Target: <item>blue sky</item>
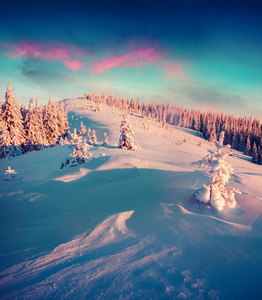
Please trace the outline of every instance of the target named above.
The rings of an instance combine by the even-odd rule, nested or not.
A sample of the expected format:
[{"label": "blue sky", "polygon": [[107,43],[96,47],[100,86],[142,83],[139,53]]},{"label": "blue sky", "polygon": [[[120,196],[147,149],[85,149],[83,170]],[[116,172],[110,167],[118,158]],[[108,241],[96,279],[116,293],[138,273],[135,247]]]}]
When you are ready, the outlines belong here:
[{"label": "blue sky", "polygon": [[19,99],[27,104],[31,96],[39,96],[42,103],[46,103],[49,97],[59,100],[68,97],[82,96],[85,92],[110,93],[130,98],[138,97],[143,101],[171,102],[188,107],[215,110],[237,115],[253,116],[262,119],[261,96],[262,82],[262,6],[259,1],[199,1],[195,0],[163,1],[95,1],[40,1],[15,1],[3,3],[1,7],[0,30],[0,85],[2,89],[1,98],[10,79]]}]

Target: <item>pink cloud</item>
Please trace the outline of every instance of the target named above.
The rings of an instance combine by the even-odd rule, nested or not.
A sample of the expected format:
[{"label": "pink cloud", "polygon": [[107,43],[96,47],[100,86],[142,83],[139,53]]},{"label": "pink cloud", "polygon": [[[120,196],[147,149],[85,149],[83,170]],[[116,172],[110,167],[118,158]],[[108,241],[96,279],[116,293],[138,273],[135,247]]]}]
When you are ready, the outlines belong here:
[{"label": "pink cloud", "polygon": [[58,44],[60,45],[53,45],[41,43],[31,42],[21,42],[16,44],[10,45],[5,45],[7,50],[4,55],[14,59],[19,58],[23,56],[27,58],[32,57],[36,58],[38,57],[44,60],[53,61],[60,61],[63,65],[72,70],[75,71],[83,69],[83,65],[80,59],[82,59],[84,55],[83,51],[77,47],[73,47],[66,45]]},{"label": "pink cloud", "polygon": [[[96,61],[94,56],[92,61],[85,63],[85,67],[89,64],[91,65],[90,72],[93,75],[102,73],[108,71],[113,68],[121,67],[128,68],[130,67],[135,68],[145,65],[153,64],[167,75],[165,79],[170,80],[178,77],[186,82],[186,76],[183,70],[183,63],[171,61],[167,56],[167,51],[163,50],[159,50],[154,46],[148,46],[146,47],[130,51],[129,51],[121,55],[112,55],[100,60]],[[87,53],[78,47],[55,43],[51,44],[49,43],[24,41],[19,43],[11,44],[1,43],[2,48],[5,49],[5,53],[2,55],[15,59],[23,57],[28,58],[32,57],[35,58],[39,58],[48,61],[59,61],[67,68],[73,71],[84,70],[84,65],[83,61],[84,57]]]},{"label": "pink cloud", "polygon": [[166,51],[157,51],[154,46],[136,50],[134,50],[126,53],[120,56],[110,56],[98,61],[93,63],[90,68],[90,73],[93,75],[102,73],[108,71],[113,68],[120,67],[139,67],[146,64],[155,64],[159,68],[165,71],[168,76],[167,79],[172,79],[178,77],[184,81],[187,81],[186,76],[183,70],[183,64],[180,62],[173,62],[166,58]]},{"label": "pink cloud", "polygon": [[180,77],[183,81],[187,81],[187,77],[183,69],[183,64],[180,62],[176,62],[164,61],[160,63],[159,66],[161,66],[169,76],[168,80],[176,77]]},{"label": "pink cloud", "polygon": [[79,60],[76,60],[72,61],[64,61],[63,64],[68,68],[74,71],[80,70],[83,69],[83,65],[81,61]]},{"label": "pink cloud", "polygon": [[159,52],[154,49],[156,48],[146,48],[144,49],[140,49],[131,51],[124,54],[120,56],[112,56],[108,57],[96,62],[91,66],[90,71],[91,74],[97,74],[102,73],[111,69],[112,68],[121,67],[119,66],[128,67],[138,67],[142,65],[143,64],[150,64],[157,61],[159,59],[164,55],[164,52]]}]

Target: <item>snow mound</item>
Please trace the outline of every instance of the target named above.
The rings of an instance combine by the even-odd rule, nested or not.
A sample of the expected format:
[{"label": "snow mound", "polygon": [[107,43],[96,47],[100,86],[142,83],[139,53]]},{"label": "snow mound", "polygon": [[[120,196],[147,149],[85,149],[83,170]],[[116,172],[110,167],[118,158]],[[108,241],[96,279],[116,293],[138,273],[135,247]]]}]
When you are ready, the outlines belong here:
[{"label": "snow mound", "polygon": [[54,179],[55,181],[70,182],[81,178],[88,174],[88,173],[92,171],[91,170],[82,168],[80,168],[80,170],[74,173],[73,173],[59,177]]},{"label": "snow mound", "polygon": [[135,211],[126,211],[109,217],[99,225],[88,235],[87,232],[80,235],[68,243],[62,244],[57,247],[50,253],[36,259],[16,265],[0,273],[1,280],[0,281],[0,285],[4,285],[9,286],[26,280],[30,280],[40,276],[42,272],[49,270],[62,263],[68,262],[73,260],[99,248],[103,247],[112,243],[116,243],[126,239],[129,237],[134,237],[135,235],[132,231],[127,228],[125,223],[132,215]]},{"label": "snow mound", "polygon": [[211,215],[197,214],[199,213],[192,212],[183,207],[184,206],[179,205],[178,206],[181,210],[182,213],[185,214],[198,216],[202,218],[210,218],[226,224],[231,225],[236,227],[240,230],[244,230],[247,231],[252,229],[252,227],[251,225],[247,225],[239,224],[225,220],[219,218]]}]

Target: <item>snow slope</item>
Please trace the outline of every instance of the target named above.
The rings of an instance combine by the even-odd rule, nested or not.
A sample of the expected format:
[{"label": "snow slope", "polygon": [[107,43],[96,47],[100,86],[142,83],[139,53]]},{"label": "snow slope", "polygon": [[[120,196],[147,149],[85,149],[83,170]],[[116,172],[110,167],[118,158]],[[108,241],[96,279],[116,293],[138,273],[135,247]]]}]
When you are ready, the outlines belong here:
[{"label": "snow slope", "polygon": [[[239,207],[219,213],[193,202],[192,195],[202,184],[209,182],[208,171],[191,164],[206,155],[208,149],[214,149],[213,145],[201,139],[197,133],[187,129],[171,127],[167,130],[150,120],[144,120],[138,116],[130,116],[130,122],[133,126],[135,141],[143,148],[139,151],[125,151],[117,148],[122,112],[104,106],[101,112],[94,112],[89,101],[73,99],[67,101],[71,129],[80,127],[80,121],[97,132],[98,140],[102,140],[104,131],[108,132],[110,147],[97,146],[90,149],[94,157],[85,164],[78,167],[60,170],[60,162],[72,151],[65,145],[26,154],[8,161],[0,161],[1,175],[10,166],[18,172],[18,178],[13,182],[0,181],[0,291],[1,299],[27,298],[32,299],[60,298],[85,299],[223,299],[260,299],[261,292],[262,244],[262,183],[262,167],[251,163],[248,158],[235,151],[228,159],[235,170],[235,174],[231,179],[230,186],[240,189],[244,193],[236,196]],[[196,145],[202,140],[202,148]]]}]

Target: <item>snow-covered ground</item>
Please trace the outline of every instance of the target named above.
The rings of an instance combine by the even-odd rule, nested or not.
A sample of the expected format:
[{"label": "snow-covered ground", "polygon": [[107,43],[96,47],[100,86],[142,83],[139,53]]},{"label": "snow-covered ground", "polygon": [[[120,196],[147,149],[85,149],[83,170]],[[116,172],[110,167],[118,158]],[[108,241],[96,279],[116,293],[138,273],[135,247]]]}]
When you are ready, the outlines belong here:
[{"label": "snow-covered ground", "polygon": [[[228,185],[242,191],[242,195],[235,195],[239,206],[233,210],[226,209],[219,213],[195,202],[191,196],[201,185],[209,183],[208,170],[190,164],[206,155],[208,150],[216,148],[200,137],[196,132],[178,127],[160,128],[158,123],[135,116],[130,116],[129,120],[135,132],[134,139],[143,148],[138,151],[125,151],[117,148],[122,112],[104,106],[100,112],[93,112],[89,102],[77,99],[67,100],[70,127],[79,129],[81,120],[88,127],[96,130],[98,139],[102,141],[104,131],[108,133],[110,147],[97,146],[89,150],[94,156],[84,165],[60,170],[61,161],[72,152],[66,145],[29,153],[11,160],[0,160],[1,177],[9,166],[19,172],[15,181],[0,181],[0,267],[0,299],[44,299],[49,298],[66,299],[175,299],[260,299],[262,291],[261,282],[262,260],[262,167],[251,163],[249,158],[236,151],[227,159],[236,171]],[[200,140],[203,146],[198,146]]]}]

